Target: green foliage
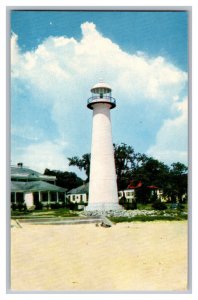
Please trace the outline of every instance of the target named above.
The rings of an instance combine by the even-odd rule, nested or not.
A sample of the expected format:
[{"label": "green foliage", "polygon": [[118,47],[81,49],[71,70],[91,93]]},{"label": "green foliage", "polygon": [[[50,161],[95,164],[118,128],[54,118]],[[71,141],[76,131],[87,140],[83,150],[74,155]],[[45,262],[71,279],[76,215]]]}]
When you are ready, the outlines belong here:
[{"label": "green foliage", "polygon": [[137,205],[136,201],[130,202],[123,196],[124,197],[120,198],[119,203],[121,205],[127,210],[130,210],[137,209]]},{"label": "green foliage", "polygon": [[70,211],[71,210],[77,211],[78,209],[78,204],[76,203],[74,203],[70,201],[67,202],[67,207]]},{"label": "green foliage", "polygon": [[55,203],[51,203],[51,209],[58,209],[62,207],[63,206],[59,203],[57,202]]},{"label": "green foliage", "polygon": [[69,162],[69,166],[77,166],[80,170],[84,170],[87,177],[86,182],[90,181],[89,180],[90,166],[90,160],[91,156],[90,153],[85,153],[87,154],[82,155],[82,158],[76,157],[77,156],[70,158],[68,158]]},{"label": "green foliage", "polygon": [[140,222],[157,221],[176,221],[187,220],[187,215],[183,215],[179,214],[181,215],[171,215],[167,216],[161,215],[151,216],[139,215],[132,217],[109,217],[110,220],[115,223],[126,222]]},{"label": "green foliage", "polygon": [[46,218],[63,217],[74,217],[78,216],[78,214],[74,212],[72,212],[67,209],[63,208],[58,208],[60,209],[52,209],[49,211],[43,210],[25,211],[20,212],[17,210],[18,211],[13,211],[11,212],[11,216],[14,218],[24,218],[27,216],[29,220],[30,217],[35,219],[42,218]]},{"label": "green foliage", "polygon": [[18,207],[17,204],[13,203],[12,202],[11,209],[14,211],[16,211]]},{"label": "green foliage", "polygon": [[35,210],[42,210],[43,208],[43,204],[42,203],[38,201],[38,202],[35,203]]},{"label": "green foliage", "polygon": [[68,190],[70,190],[79,186],[83,184],[83,180],[77,176],[74,172],[66,172],[68,171],[62,172],[63,171],[53,170],[45,169],[44,174],[45,175],[56,176],[57,180],[56,181],[56,185],[60,187],[64,188]]},{"label": "green foliage", "polygon": [[167,205],[165,203],[158,201],[157,201],[152,204],[152,208],[158,210],[163,210],[167,209]]},{"label": "green foliage", "polygon": [[[117,178],[118,190],[123,190],[127,188],[132,179],[135,185],[136,184],[141,181],[142,182],[142,186],[136,189],[136,199],[137,203],[145,204],[157,201],[151,195],[151,191],[147,187],[153,185],[163,190],[163,194],[168,198],[170,202],[176,202],[177,198],[181,202],[187,202],[187,198],[182,200],[183,195],[187,193],[187,167],[183,164],[178,162],[174,163],[170,167],[154,158],[146,156],[145,154],[137,153],[134,151],[133,147],[129,146],[122,142],[120,145],[114,144],[114,150],[115,162]],[[87,181],[89,180],[90,158],[90,154],[86,153],[81,158],[77,157],[68,158],[70,162],[69,165],[77,166],[80,170],[84,170],[87,176]]]},{"label": "green foliage", "polygon": [[25,202],[23,201],[19,201],[17,204],[13,203],[11,205],[11,210],[14,212],[18,211],[20,212],[24,211],[22,212],[27,212],[27,206]]},{"label": "green foliage", "polygon": [[145,154],[135,153],[133,147],[129,146],[124,143],[119,144],[121,145],[114,144],[114,150],[115,162],[117,178],[118,190],[125,190],[131,180],[140,179],[139,176],[136,176],[137,171],[147,159],[147,157]]}]

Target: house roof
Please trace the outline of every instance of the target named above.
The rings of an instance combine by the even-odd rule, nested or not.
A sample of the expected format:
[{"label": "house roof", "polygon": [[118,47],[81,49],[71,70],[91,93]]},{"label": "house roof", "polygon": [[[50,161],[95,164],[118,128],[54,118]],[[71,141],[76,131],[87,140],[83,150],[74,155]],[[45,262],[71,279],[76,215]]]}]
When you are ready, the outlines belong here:
[{"label": "house roof", "polygon": [[140,181],[135,185],[132,183],[134,182],[133,179],[127,187],[127,189],[134,189],[138,188],[142,186],[142,182]]},{"label": "house roof", "polygon": [[152,185],[151,186],[147,186],[147,188],[152,189],[159,189],[159,187]]},{"label": "house roof", "polygon": [[51,176],[43,175],[42,174],[38,172],[33,170],[26,167],[20,166],[11,166],[11,178],[14,179],[21,179],[34,180],[38,180],[55,181],[56,179],[56,177],[55,176]]},{"label": "house roof", "polygon": [[88,194],[89,187],[89,183],[85,183],[87,184],[84,184],[80,186],[69,191],[67,194]]},{"label": "house roof", "polygon": [[11,192],[30,192],[47,191],[62,192],[66,192],[66,189],[62,188],[52,184],[42,181],[38,181],[20,182],[12,181],[11,184]]}]

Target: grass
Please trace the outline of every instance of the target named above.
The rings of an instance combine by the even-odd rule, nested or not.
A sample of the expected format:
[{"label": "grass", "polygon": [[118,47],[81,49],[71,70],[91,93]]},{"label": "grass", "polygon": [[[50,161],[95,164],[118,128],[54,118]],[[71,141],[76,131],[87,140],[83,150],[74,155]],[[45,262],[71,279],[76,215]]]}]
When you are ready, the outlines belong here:
[{"label": "grass", "polygon": [[153,210],[152,205],[151,203],[147,204],[145,204],[137,203],[137,209],[142,210]]},{"label": "grass", "polygon": [[[137,209],[142,210],[153,210],[152,203],[145,204],[137,203]],[[178,210],[179,209],[173,209],[171,208],[171,204],[169,203],[165,203],[167,207],[166,212],[170,211],[171,212]],[[188,209],[188,205],[186,203],[181,205],[185,208],[182,209],[182,211],[186,211],[187,213]]]},{"label": "grass", "polygon": [[[187,220],[187,215],[188,209],[186,204],[185,204],[183,209],[182,210],[176,209],[171,209],[169,203],[166,210],[160,211],[157,212],[156,215],[137,215],[133,217],[109,217],[110,220],[115,223],[124,222],[131,222],[142,221],[140,222],[155,221],[159,220],[172,221]],[[78,217],[79,213],[80,212],[74,211],[72,211],[65,208],[60,208],[58,209],[43,210],[25,211],[12,211],[11,213],[11,217],[14,218],[43,218],[74,217]],[[144,204],[138,204],[138,205],[137,209],[142,210],[153,210],[152,205],[153,204],[142,205]]]},{"label": "grass", "polygon": [[178,215],[166,216],[162,215],[150,216],[140,215],[132,217],[108,217],[111,221],[115,223],[126,222],[133,222],[142,221],[140,222],[155,221],[161,220],[168,221],[176,221],[187,220],[187,215],[181,215],[182,214]]},{"label": "grass", "polygon": [[60,217],[74,217],[78,216],[78,213],[74,211],[70,211],[70,210],[64,208],[60,208],[60,209],[40,210],[28,211],[12,211],[11,213],[11,217],[16,218],[14,217],[33,218],[41,218]]}]

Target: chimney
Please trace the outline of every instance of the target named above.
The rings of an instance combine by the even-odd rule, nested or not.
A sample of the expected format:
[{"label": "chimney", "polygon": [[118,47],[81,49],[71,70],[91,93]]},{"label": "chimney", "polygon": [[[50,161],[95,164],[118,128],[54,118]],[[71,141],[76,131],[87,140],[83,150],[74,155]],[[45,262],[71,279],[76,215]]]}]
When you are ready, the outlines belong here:
[{"label": "chimney", "polygon": [[20,163],[17,163],[18,168],[22,168],[23,167],[23,163],[22,162],[18,162]]}]

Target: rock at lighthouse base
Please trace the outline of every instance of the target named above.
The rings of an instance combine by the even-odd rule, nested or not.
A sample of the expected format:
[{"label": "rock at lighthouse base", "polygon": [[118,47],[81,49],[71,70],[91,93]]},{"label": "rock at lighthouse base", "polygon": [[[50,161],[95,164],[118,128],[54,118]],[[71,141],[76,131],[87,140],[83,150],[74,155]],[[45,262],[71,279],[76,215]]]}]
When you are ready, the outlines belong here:
[{"label": "rock at lighthouse base", "polygon": [[102,211],[100,212],[107,211],[111,211],[111,210],[115,211],[120,210],[118,211],[123,210],[123,207],[120,205],[116,203],[91,203],[90,205],[89,203],[87,207],[85,207],[86,212],[87,211]]}]

